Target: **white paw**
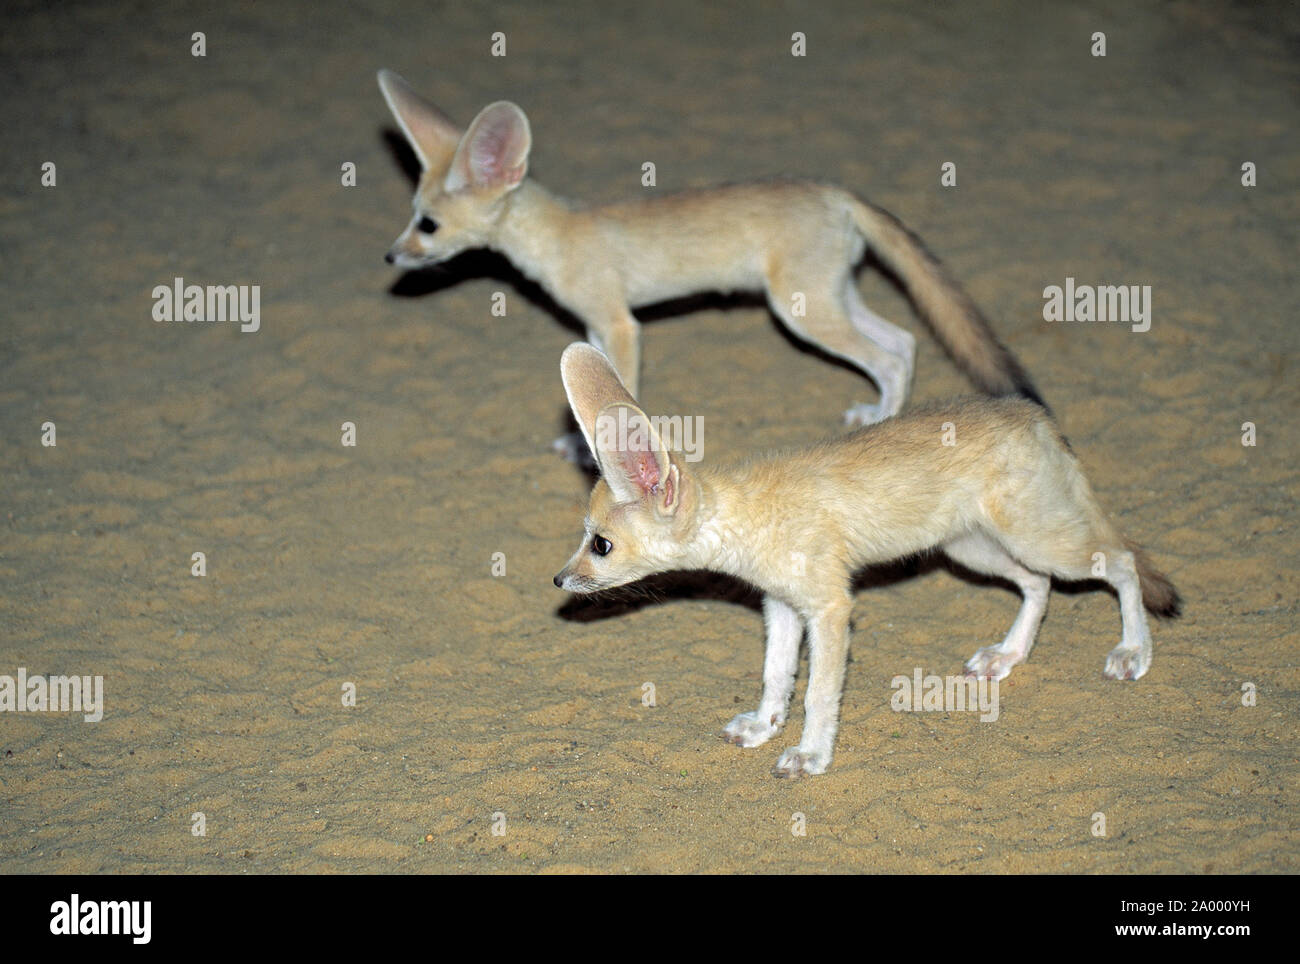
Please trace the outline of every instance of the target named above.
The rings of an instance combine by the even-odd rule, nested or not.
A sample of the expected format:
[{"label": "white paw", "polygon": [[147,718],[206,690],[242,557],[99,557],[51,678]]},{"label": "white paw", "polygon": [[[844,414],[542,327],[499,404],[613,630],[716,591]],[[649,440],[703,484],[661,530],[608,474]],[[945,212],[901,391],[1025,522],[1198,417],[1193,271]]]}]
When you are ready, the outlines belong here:
[{"label": "white paw", "polygon": [[1126,647],[1122,644],[1111,651],[1108,655],[1103,673],[1106,678],[1121,680],[1138,680],[1148,671],[1151,661],[1150,650],[1145,651],[1141,648]]},{"label": "white paw", "polygon": [[558,454],[565,460],[586,469],[596,468],[596,464],[583,436],[576,432],[559,437],[552,442],[552,450]]},{"label": "white paw", "polygon": [[831,753],[827,751],[807,751],[797,747],[792,747],[783,752],[773,770],[775,776],[783,778],[795,778],[806,775],[816,775],[824,773],[831,763]]},{"label": "white paw", "polygon": [[764,718],[760,716],[758,710],[737,715],[723,730],[728,741],[747,748],[757,747],[765,743],[781,729],[781,722],[773,713]]},{"label": "white paw", "polygon": [[853,427],[859,427],[877,423],[888,416],[877,403],[873,405],[863,403],[852,406],[844,412],[844,421],[846,425]]},{"label": "white paw", "polygon": [[1023,653],[1003,651],[998,645],[979,649],[965,664],[966,675],[978,678],[1001,680],[1009,675],[1013,667],[1024,661]]}]

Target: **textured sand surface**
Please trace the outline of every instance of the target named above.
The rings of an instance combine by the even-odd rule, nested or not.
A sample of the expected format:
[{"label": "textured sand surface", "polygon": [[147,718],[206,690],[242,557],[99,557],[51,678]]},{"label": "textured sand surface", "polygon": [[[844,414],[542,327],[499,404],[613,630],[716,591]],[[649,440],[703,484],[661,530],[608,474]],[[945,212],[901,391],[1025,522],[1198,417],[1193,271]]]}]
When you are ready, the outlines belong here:
[{"label": "textured sand surface", "polygon": [[[752,8],[519,4],[253,4],[218,15],[192,4],[13,7],[0,46],[7,72],[5,177],[0,183],[0,672],[102,674],[107,706],[99,724],[65,713],[0,713],[0,872],[810,871],[815,872],[1291,872],[1300,865],[1297,819],[1297,232],[1300,198],[1295,7],[1101,3],[1076,11],[1015,4],[777,4]],[[1051,402],[1103,501],[1183,591],[1185,618],[1155,625],[1155,666],[1136,684],[1101,679],[1120,622],[1112,595],[1090,587],[1055,592],[1033,657],[1003,684],[997,723],[961,713],[893,713],[889,680],[897,674],[950,673],[1009,627],[1019,599],[926,561],[870,576],[856,597],[854,647],[835,762],[828,775],[790,784],[769,775],[778,753],[796,741],[803,710],[771,745],[746,752],[719,739],[723,724],[759,698],[763,625],[755,596],[716,579],[667,578],[630,605],[573,605],[549,582],[578,539],[589,480],[548,452],[566,417],[557,359],[576,331],[500,260],[478,256],[441,275],[400,279],[380,258],[409,215],[409,165],[373,79],[377,67],[393,67],[462,124],[493,99],[517,100],[533,122],[532,175],[559,193],[594,201],[638,196],[642,162],[656,162],[659,191],[776,174],[825,177],[892,209],[926,239],[978,301]],[[740,300],[657,313],[645,329],[643,399],[649,410],[705,416],[707,458],[838,432],[841,410],[876,393],[860,376],[794,344],[760,304]],[[261,284],[261,329],[152,321],[151,289],[178,276],[197,284]],[[1152,286],[1152,327],[1044,322],[1042,290],[1066,281]],[[859,284],[869,305],[919,335],[917,400],[970,390],[893,284],[868,265]],[[506,32],[507,57],[488,55],[493,31]],[[207,553],[207,577],[190,576],[192,552]],[[792,32],[807,34],[808,56],[790,56]],[[42,162],[56,162],[57,187],[40,186]],[[943,162],[957,164],[957,187],[939,186]],[[192,32],[206,32],[206,58],[190,56]],[[340,186],[340,165],[357,164],[357,187]],[[343,421],[357,424],[357,447],[339,444]],[[1106,32],[1107,57],[1089,55],[1093,32]],[[1258,165],[1258,187],[1241,186],[1245,161]],[[56,422],[57,447],[40,445],[44,421]],[[494,291],[506,293],[506,317],[489,313]]]}]

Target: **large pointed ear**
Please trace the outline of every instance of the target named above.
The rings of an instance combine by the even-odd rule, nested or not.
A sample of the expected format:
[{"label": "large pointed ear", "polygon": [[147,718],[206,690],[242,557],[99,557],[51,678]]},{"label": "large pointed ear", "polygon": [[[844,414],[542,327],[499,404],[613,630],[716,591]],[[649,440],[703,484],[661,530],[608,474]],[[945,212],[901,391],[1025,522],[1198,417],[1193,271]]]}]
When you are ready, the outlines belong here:
[{"label": "large pointed ear", "polygon": [[650,500],[657,511],[664,514],[672,514],[680,503],[681,475],[649,418],[634,403],[619,401],[604,407],[596,416],[594,453],[600,466],[602,475],[618,502]]},{"label": "large pointed ear", "polygon": [[512,102],[498,101],[484,108],[474,120],[459,144],[444,185],[445,190],[450,192],[466,187],[506,191],[518,186],[525,176],[531,143],[531,133],[528,121],[522,110]]},{"label": "large pointed ear", "polygon": [[621,381],[612,364],[603,353],[589,343],[576,342],[567,347],[561,358],[562,379],[571,409],[592,453],[596,454],[595,435],[596,417],[604,407],[616,402],[636,403]]},{"label": "large pointed ear", "polygon": [[444,170],[450,165],[463,133],[436,108],[422,98],[396,73],[383,68],[378,74],[378,84],[389,108],[424,170]]}]

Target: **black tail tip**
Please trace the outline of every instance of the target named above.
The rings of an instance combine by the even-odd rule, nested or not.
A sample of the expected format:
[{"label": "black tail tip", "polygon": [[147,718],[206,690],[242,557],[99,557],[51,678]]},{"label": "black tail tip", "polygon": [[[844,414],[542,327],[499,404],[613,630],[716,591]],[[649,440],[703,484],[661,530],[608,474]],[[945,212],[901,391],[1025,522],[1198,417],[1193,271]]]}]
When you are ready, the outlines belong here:
[{"label": "black tail tip", "polygon": [[1168,578],[1149,568],[1142,574],[1142,595],[1144,607],[1153,615],[1162,619],[1175,619],[1183,614],[1183,599]]},{"label": "black tail tip", "polygon": [[1018,396],[1037,405],[1043,409],[1051,416],[1051,409],[1032,382],[1021,372],[1015,380],[1015,391]]},{"label": "black tail tip", "polygon": [[1170,587],[1170,594],[1168,598],[1162,601],[1163,605],[1158,609],[1154,610],[1154,614],[1159,617],[1165,619],[1176,619],[1183,615],[1183,599],[1177,591]]}]

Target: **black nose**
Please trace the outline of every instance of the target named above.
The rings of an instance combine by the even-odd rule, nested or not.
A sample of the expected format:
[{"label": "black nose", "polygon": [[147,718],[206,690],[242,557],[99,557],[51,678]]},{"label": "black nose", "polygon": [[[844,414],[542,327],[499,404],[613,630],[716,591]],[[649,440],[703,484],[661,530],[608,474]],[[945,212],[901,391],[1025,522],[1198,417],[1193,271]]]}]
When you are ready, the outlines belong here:
[{"label": "black nose", "polygon": [[553,579],[554,585],[558,588],[563,588],[561,575],[557,574]]},{"label": "black nose", "polygon": [[391,251],[385,254],[384,257],[385,262],[392,264],[394,261],[394,256]]}]

